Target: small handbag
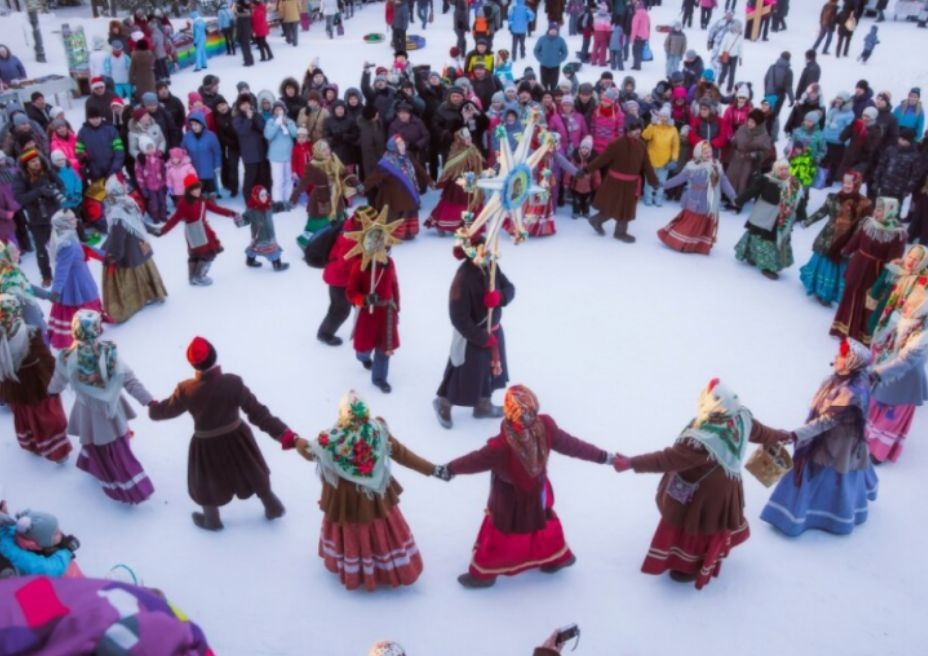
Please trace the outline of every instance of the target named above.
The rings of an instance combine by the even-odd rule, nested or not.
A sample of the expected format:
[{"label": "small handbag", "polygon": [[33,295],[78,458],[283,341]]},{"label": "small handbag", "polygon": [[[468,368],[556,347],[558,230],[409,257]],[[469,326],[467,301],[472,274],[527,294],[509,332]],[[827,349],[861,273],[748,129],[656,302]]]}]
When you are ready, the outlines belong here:
[{"label": "small handbag", "polygon": [[731,56],[729,52],[725,51],[727,52],[722,52],[719,57],[719,59],[720,63],[725,65],[729,64],[731,60]]},{"label": "small handbag", "polygon": [[683,479],[678,472],[675,472],[671,478],[668,486],[666,492],[671,498],[682,504],[686,505],[690,503],[695,495],[701,483],[718,468],[718,464],[694,482],[689,482]]},{"label": "small handbag", "polygon": [[793,460],[787,449],[781,444],[771,444],[762,446],[755,450],[745,464],[745,468],[766,487],[770,487],[776,483],[793,468]]}]

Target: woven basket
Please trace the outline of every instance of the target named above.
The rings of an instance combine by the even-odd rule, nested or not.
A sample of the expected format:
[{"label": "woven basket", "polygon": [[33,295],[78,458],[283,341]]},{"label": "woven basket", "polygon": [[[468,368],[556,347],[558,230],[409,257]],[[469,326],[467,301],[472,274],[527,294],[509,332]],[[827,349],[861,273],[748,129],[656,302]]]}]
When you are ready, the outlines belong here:
[{"label": "woven basket", "polygon": [[793,463],[791,455],[782,444],[762,446],[756,449],[745,464],[745,468],[767,488],[771,487],[792,469]]}]

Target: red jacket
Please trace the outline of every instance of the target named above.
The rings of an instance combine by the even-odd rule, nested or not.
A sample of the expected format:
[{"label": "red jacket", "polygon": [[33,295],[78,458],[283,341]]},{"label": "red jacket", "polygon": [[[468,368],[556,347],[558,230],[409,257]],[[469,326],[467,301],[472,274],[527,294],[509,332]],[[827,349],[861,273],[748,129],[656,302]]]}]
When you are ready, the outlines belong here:
[{"label": "red jacket", "polygon": [[[313,145],[310,140],[305,143],[294,142],[291,158],[291,173],[298,179],[302,178],[305,171],[306,167],[312,158],[312,153]],[[307,193],[312,191],[308,188]]]},{"label": "red jacket", "polygon": [[329,254],[328,262],[323,271],[323,279],[326,284],[335,287],[347,288],[351,270],[357,257],[345,261],[344,257],[357,243],[346,237],[343,232],[357,230],[352,218],[348,220],[343,224],[342,233],[337,238]]},{"label": "red jacket", "polygon": [[[544,528],[553,504],[553,494],[545,469],[527,487],[523,484],[528,475],[501,431],[499,435],[489,440],[484,447],[452,461],[448,465],[448,471],[454,475],[478,473],[488,471],[492,472],[490,493],[487,507],[495,528],[504,533],[531,533]],[[549,415],[540,415],[539,420],[543,422],[550,450],[572,457],[598,463],[606,463],[608,456],[607,452],[593,445],[570,435],[559,428]],[[542,504],[542,491],[547,499],[546,505]]]},{"label": "red jacket", "polygon": [[207,255],[220,253],[222,249],[220,242],[206,220],[206,213],[204,209],[219,215],[233,218],[237,213],[219,206],[208,200],[196,199],[192,202],[188,201],[185,197],[181,197],[174,213],[163,226],[161,230],[161,235],[168,234],[181,220],[186,224],[194,224],[202,217],[204,230],[206,234],[207,244],[196,248],[191,248],[188,239],[188,251],[190,255]]},{"label": "red jacket", "polygon": [[698,115],[692,118],[690,125],[689,141],[693,149],[700,142],[704,140],[708,140],[714,149],[714,154],[717,158],[721,150],[727,144],[729,136],[725,126],[724,122],[717,117],[712,117],[709,121],[705,121]]},{"label": "red jacket", "polygon": [[266,37],[269,33],[269,29],[266,12],[266,7],[263,3],[259,2],[252,5],[252,17],[251,15],[253,36],[258,37]]},{"label": "red jacket", "polygon": [[[351,303],[359,307],[358,317],[354,332],[354,347],[356,352],[367,353],[375,349],[390,352],[394,351],[399,347],[398,316],[400,300],[398,281],[393,260],[389,259],[387,265],[377,265],[373,291],[371,281],[372,262],[366,270],[361,270],[361,258],[356,258],[352,264],[345,293]],[[370,306],[372,292],[376,294],[376,301]]]}]

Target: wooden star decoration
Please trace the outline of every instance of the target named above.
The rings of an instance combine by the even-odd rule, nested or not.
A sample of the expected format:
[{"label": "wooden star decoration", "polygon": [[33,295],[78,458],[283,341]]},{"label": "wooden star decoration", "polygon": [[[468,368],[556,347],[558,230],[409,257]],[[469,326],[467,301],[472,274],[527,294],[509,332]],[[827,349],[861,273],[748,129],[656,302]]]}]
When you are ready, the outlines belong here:
[{"label": "wooden star decoration", "polygon": [[360,221],[361,226],[359,230],[346,232],[345,237],[356,242],[352,249],[345,254],[344,258],[347,260],[359,255],[362,257],[361,269],[366,271],[371,261],[385,265],[388,261],[388,248],[401,243],[401,240],[393,235],[403,223],[402,219],[387,223],[389,206],[385,206],[375,218],[371,219],[369,214],[357,212],[354,217]]}]

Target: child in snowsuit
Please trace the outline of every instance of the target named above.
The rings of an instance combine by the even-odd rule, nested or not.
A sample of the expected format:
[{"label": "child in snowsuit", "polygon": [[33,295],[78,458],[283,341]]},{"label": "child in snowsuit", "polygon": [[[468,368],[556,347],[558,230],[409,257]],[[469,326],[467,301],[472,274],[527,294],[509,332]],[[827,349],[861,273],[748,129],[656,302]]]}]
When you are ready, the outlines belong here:
[{"label": "child in snowsuit", "polygon": [[165,167],[165,174],[166,190],[170,194],[175,206],[183,196],[185,191],[185,180],[190,176],[196,176],[196,172],[186,151],[182,148],[177,147],[169,149],[169,159]]},{"label": "child in snowsuit", "polygon": [[50,158],[59,179],[62,183],[64,187],[64,199],[61,204],[61,208],[70,209],[78,213],[83,202],[83,185],[78,174],[71,165],[64,152],[60,150],[55,150],[51,152]]},{"label": "child in snowsuit", "polygon": [[162,154],[151,139],[144,134],[139,140],[139,153],[135,161],[135,172],[140,192],[146,202],[146,210],[153,223],[164,223],[167,218],[166,195],[165,163]]},{"label": "child in snowsuit", "polygon": [[[581,216],[587,218],[589,217],[591,200],[593,195],[600,186],[601,176],[599,170],[591,174],[577,176],[565,175],[564,185],[571,191],[572,203],[572,218],[576,219]],[[588,135],[581,140],[580,144],[571,157],[571,163],[578,169],[582,169],[596,157],[593,148],[592,136]]]},{"label": "child in snowsuit", "polygon": [[255,185],[252,190],[251,196],[247,200],[247,208],[242,217],[241,224],[250,226],[252,241],[246,249],[246,266],[257,268],[263,265],[256,259],[259,255],[269,260],[275,271],[283,271],[289,268],[289,264],[281,261],[282,250],[276,240],[273,217],[272,200],[266,189],[260,185]]},{"label": "child in snowsuit", "polygon": [[876,46],[880,41],[877,35],[878,31],[878,26],[872,26],[870,31],[864,39],[864,48],[861,54],[858,58],[859,62],[867,63]]},{"label": "child in snowsuit", "polygon": [[612,71],[619,70],[624,71],[623,57],[626,40],[623,28],[621,24],[612,25],[612,31],[609,42],[609,49],[610,67]]},{"label": "child in snowsuit", "polygon": [[41,575],[55,577],[77,577],[83,575],[74,561],[74,553],[81,545],[75,537],[61,534],[57,517],[48,513],[33,511],[25,511],[14,517],[0,513],[0,560],[4,560],[4,572],[0,575],[5,579],[7,575],[20,576]]}]

